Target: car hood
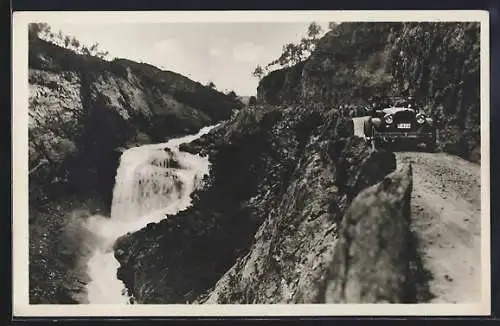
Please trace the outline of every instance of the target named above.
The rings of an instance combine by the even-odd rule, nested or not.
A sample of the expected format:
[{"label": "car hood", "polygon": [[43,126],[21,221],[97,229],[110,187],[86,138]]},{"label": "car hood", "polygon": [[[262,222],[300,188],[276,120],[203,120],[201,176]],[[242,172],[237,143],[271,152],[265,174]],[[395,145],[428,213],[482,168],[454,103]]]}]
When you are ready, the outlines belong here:
[{"label": "car hood", "polygon": [[388,107],[390,108],[386,108],[382,110],[381,111],[385,114],[393,114],[397,112],[406,111],[415,112],[415,110],[410,108],[402,107]]}]

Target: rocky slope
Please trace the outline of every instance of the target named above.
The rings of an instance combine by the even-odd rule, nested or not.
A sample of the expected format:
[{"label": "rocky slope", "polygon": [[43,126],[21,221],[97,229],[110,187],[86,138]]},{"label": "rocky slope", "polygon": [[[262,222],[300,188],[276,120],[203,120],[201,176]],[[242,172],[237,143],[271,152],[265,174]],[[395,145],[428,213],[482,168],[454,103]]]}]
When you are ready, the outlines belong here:
[{"label": "rocky slope", "polygon": [[274,104],[287,103],[313,103],[318,102],[331,107],[348,104],[367,106],[372,96],[385,95],[412,95],[423,109],[438,121],[439,141],[441,149],[475,162],[480,162],[480,110],[479,81],[480,77],[479,56],[479,23],[473,23],[367,23],[342,23],[323,37],[319,42],[315,51],[307,60],[293,67],[272,72],[261,80],[258,89],[258,97],[261,102]]},{"label": "rocky slope", "polygon": [[229,118],[233,109],[242,107],[242,103],[176,73],[161,70],[149,65],[118,58],[110,62],[90,56],[79,55],[39,39],[32,39],[30,43],[29,69],[30,167],[35,182],[37,175],[52,172],[56,175],[46,176],[55,182],[65,181],[73,187],[70,191],[102,190],[102,194],[109,195],[120,147],[128,145],[162,141],[169,137],[195,132],[205,125]]},{"label": "rocky slope", "polygon": [[195,132],[201,127],[229,117],[233,109],[242,107],[242,103],[176,73],[160,70],[150,65],[119,59],[109,62],[90,56],[78,55],[71,51],[34,37],[29,41],[29,138],[30,262],[30,297],[33,303],[46,302],[66,303],[73,301],[66,292],[68,280],[67,268],[76,264],[73,257],[63,258],[59,256],[63,231],[71,220],[74,210],[80,210],[85,217],[109,209],[116,170],[121,149],[136,144],[159,142],[169,137]]},{"label": "rocky slope", "polygon": [[411,191],[411,168],[402,166],[397,171],[394,154],[383,151],[372,151],[362,138],[354,136],[352,120],[341,117],[337,111],[320,106],[271,106],[246,107],[229,121],[199,140],[181,147],[185,151],[209,155],[212,163],[211,174],[206,180],[206,188],[195,193],[192,206],[179,214],[120,238],[115,245],[115,255],[121,264],[118,274],[138,303],[287,303],[336,302],[409,302],[424,299],[419,284],[420,263],[416,257],[409,229],[409,195]]}]

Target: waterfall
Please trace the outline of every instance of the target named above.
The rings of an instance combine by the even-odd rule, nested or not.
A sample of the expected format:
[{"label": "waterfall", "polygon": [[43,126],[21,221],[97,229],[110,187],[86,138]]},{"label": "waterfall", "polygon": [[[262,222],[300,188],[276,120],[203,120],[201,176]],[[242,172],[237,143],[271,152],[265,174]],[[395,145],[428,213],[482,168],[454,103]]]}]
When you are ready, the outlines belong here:
[{"label": "waterfall", "polygon": [[124,285],[117,277],[118,262],[114,256],[113,245],[117,238],[127,233],[136,231],[151,223],[155,223],[190,206],[191,202],[191,193],[201,186],[202,179],[209,171],[209,163],[208,158],[190,154],[179,150],[179,144],[188,143],[207,133],[216,126],[203,127],[197,134],[174,139],[164,143],[146,145],[128,149],[122,153],[116,176],[110,217],[96,215],[91,217],[87,220],[87,227],[95,236],[95,248],[87,264],[87,271],[91,281],[87,285],[87,294],[88,302],[92,304],[126,304],[130,301]]}]

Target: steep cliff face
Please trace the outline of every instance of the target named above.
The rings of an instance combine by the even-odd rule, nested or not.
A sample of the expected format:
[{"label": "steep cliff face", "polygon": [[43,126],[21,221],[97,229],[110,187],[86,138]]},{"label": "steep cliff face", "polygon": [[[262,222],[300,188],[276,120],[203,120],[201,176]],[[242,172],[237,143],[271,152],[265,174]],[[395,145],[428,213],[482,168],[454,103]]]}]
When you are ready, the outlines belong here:
[{"label": "steep cliff face", "polygon": [[368,105],[371,96],[384,95],[388,96],[412,95],[420,107],[439,122],[439,144],[441,149],[476,162],[480,162],[480,143],[479,48],[479,23],[453,23],[342,23],[323,37],[310,57],[296,66],[272,72],[261,80],[258,89],[258,96],[261,101],[275,104],[284,103],[320,103],[330,106],[337,106],[343,104]]},{"label": "steep cliff face", "polygon": [[439,121],[439,141],[443,150],[461,156],[466,159],[476,162],[480,162],[480,23],[451,23],[417,24],[405,24],[404,28],[394,41],[392,48],[393,74],[400,89],[408,89],[425,109],[429,113]]},{"label": "steep cliff face", "polygon": [[[185,211],[119,239],[115,246],[115,255],[121,265],[118,274],[138,303],[266,303],[323,302],[334,295],[326,294],[327,284],[332,281],[327,271],[334,265],[345,266],[332,260],[341,230],[352,225],[341,226],[346,211],[360,191],[380,181],[397,167],[393,153],[382,151],[372,152],[364,140],[353,135],[352,121],[341,117],[337,111],[319,107],[291,106],[260,106],[244,108],[233,118],[211,133],[192,143],[181,146],[181,150],[209,155],[212,165],[205,189],[195,193],[193,205]],[[407,225],[405,214],[409,199],[407,195],[411,188],[411,174],[407,171],[391,176],[384,186],[377,186],[374,196],[373,209],[390,209],[392,214],[388,218],[401,219],[400,225]],[[358,203],[347,213],[360,219],[364,208]],[[377,221],[380,233],[394,235],[398,230],[388,230],[383,221]],[[396,271],[401,278],[409,277],[408,268]],[[385,300],[401,301],[410,299],[402,295]],[[409,262],[403,258],[399,266],[407,266]],[[407,287],[405,281],[395,287]],[[399,250],[407,251],[403,245]]]},{"label": "steep cliff face", "polygon": [[286,104],[295,103],[301,94],[301,82],[302,74],[305,62],[303,62],[291,67],[271,72],[270,74],[259,83],[257,91],[258,99],[261,103],[275,104]]},{"label": "steep cliff face", "polygon": [[389,51],[387,46],[402,27],[400,23],[343,23],[325,35],[319,42],[316,49],[305,65],[301,82],[301,91],[299,100],[324,102],[329,105],[350,104],[364,104],[372,96],[389,92],[393,84],[392,77],[390,73]]},{"label": "steep cliff face", "polygon": [[223,94],[204,86],[176,73],[160,70],[152,66],[125,60],[104,61],[95,57],[80,55],[34,37],[29,44],[29,167],[30,235],[30,299],[32,303],[72,303],[77,299],[69,293],[81,287],[85,279],[81,272],[80,252],[85,252],[85,245],[79,241],[85,238],[77,220],[100,212],[105,214],[110,206],[115,174],[122,148],[134,145],[160,141],[173,136],[195,132],[201,127],[229,117],[233,109],[240,108],[242,104]]},{"label": "steep cliff face", "polygon": [[390,91],[392,86],[392,79],[389,62],[390,50],[387,46],[394,36],[402,27],[400,23],[382,24],[359,22],[361,23],[344,23],[339,25],[320,39],[315,50],[309,58],[295,66],[272,72],[261,80],[258,87],[258,95],[261,100],[275,99],[276,103],[283,99],[280,94],[291,94],[285,98],[287,102],[321,103],[328,106],[336,106],[340,104],[364,104],[371,96]]}]

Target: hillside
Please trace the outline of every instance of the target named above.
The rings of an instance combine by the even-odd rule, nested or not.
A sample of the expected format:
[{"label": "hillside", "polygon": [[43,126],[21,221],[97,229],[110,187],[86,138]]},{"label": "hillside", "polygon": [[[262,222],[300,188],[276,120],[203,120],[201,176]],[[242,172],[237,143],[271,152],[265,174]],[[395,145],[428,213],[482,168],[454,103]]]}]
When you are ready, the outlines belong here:
[{"label": "hillside", "polygon": [[[163,141],[172,137],[195,132],[203,126],[228,118],[233,110],[242,106],[240,102],[174,72],[163,71],[151,65],[120,59],[109,62],[92,56],[81,55],[38,38],[31,38],[29,45],[29,137],[30,241],[31,298],[35,302],[46,302],[46,300],[71,301],[58,284],[66,281],[63,275],[68,266],[75,265],[74,256],[82,248],[61,249],[56,235],[62,233],[72,219],[69,215],[76,211],[78,215],[91,215],[97,212],[105,213],[110,207],[115,175],[121,151],[130,146]],[[62,299],[57,299],[55,293],[61,293]]]}]

